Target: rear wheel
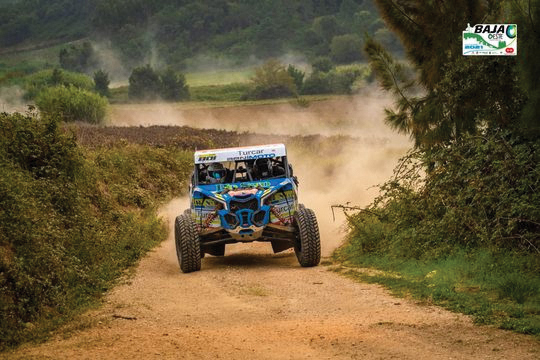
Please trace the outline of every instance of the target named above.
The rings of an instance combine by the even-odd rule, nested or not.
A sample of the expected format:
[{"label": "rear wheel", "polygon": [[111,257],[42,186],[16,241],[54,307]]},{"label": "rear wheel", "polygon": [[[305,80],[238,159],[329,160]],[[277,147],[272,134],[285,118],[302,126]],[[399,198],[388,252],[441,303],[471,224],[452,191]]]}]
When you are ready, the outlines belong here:
[{"label": "rear wheel", "polygon": [[175,223],[175,239],[177,258],[182,272],[187,273],[200,270],[201,266],[201,250],[200,241],[195,222],[193,220],[190,215],[183,214],[177,217]]},{"label": "rear wheel", "polygon": [[310,267],[318,265],[320,261],[321,253],[320,239],[319,230],[315,214],[313,210],[303,207],[299,207],[298,211],[295,214],[295,221],[298,232],[297,233],[297,237],[295,245],[295,252],[299,262],[302,267]]}]

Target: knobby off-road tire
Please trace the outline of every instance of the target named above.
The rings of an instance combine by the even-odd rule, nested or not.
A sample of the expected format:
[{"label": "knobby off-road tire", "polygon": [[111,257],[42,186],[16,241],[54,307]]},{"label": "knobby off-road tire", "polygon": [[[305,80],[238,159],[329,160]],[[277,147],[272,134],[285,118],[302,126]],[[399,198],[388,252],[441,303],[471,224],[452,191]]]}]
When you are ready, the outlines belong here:
[{"label": "knobby off-road tire", "polygon": [[310,267],[318,265],[320,261],[321,253],[320,239],[319,230],[315,214],[313,210],[303,207],[299,207],[299,208],[295,215],[295,220],[298,231],[295,247],[295,252],[299,262],[302,267]]},{"label": "knobby off-road tire", "polygon": [[187,273],[200,270],[201,266],[201,249],[199,236],[196,227],[195,223],[190,215],[183,214],[177,217],[175,221],[175,239],[177,258],[182,272]]}]

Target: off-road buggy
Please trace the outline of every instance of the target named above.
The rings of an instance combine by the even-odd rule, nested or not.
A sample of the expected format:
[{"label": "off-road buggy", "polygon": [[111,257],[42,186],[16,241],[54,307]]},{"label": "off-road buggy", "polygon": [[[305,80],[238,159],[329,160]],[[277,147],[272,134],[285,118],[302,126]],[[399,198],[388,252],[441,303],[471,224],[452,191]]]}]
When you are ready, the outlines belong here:
[{"label": "off-road buggy", "polygon": [[320,260],[320,237],[316,217],[313,211],[298,203],[297,190],[298,182],[287,159],[286,147],[281,144],[196,151],[194,157],[195,166],[190,185],[190,208],[175,219],[175,239],[177,256],[182,272],[186,273],[201,270],[201,258],[208,254],[215,256],[224,256],[226,244],[257,241],[270,242],[275,253],[294,248],[299,264],[304,267],[317,266]]}]

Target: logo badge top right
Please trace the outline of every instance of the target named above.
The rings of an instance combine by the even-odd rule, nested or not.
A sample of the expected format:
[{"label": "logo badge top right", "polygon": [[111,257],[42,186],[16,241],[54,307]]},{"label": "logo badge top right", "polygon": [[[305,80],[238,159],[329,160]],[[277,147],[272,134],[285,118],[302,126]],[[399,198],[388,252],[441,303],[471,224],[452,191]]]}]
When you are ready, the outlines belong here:
[{"label": "logo badge top right", "polygon": [[463,55],[470,56],[513,56],[517,55],[517,24],[478,24],[471,27],[469,23],[467,28],[463,33]]}]

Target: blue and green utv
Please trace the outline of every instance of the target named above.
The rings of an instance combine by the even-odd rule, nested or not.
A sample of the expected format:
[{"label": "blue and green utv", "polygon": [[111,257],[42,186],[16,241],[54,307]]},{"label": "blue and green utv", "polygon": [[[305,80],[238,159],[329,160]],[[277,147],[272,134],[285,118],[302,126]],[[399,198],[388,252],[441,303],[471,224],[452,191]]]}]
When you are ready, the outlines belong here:
[{"label": "blue and green utv", "polygon": [[285,144],[274,144],[244,147],[195,151],[195,166],[190,185],[190,208],[175,219],[175,238],[177,255],[181,270],[185,273],[201,270],[201,259],[207,254],[224,257],[226,244],[257,241],[270,242],[275,253],[294,248],[298,260],[301,266],[308,267],[319,265],[321,251],[319,231],[315,213],[298,202],[297,190],[298,182],[288,161]]}]

